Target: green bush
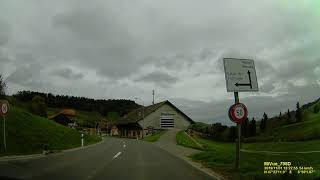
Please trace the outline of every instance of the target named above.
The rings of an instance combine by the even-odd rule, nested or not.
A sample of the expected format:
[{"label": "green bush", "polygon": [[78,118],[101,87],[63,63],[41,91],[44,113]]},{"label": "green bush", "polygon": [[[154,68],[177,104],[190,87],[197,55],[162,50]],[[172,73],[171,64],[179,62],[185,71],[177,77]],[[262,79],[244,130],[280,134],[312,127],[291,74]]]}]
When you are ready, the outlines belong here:
[{"label": "green bush", "polygon": [[319,113],[320,109],[318,105],[317,104],[314,108],[314,112],[315,114]]},{"label": "green bush", "polygon": [[38,115],[42,117],[47,117],[47,106],[46,106],[44,98],[40,96],[34,96],[31,103],[31,112],[36,115]]}]

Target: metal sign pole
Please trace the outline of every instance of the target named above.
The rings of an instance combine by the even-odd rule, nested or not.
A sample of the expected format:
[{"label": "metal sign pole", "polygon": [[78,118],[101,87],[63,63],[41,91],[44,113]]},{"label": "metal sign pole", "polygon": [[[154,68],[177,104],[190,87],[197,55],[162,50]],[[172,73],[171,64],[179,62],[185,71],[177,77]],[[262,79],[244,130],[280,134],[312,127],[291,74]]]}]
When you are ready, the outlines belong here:
[{"label": "metal sign pole", "polygon": [[4,141],[4,149],[6,152],[6,135],[5,131],[6,133],[5,124],[6,124],[5,121],[5,119],[6,121],[5,116],[3,116],[3,121],[4,119],[3,123],[3,127],[4,135],[3,133]]},{"label": "metal sign pole", "polygon": [[[236,157],[235,168],[238,169],[240,168],[240,145],[241,141],[240,143],[241,135],[241,125],[239,122],[237,125],[238,134],[237,132],[238,135],[236,147]],[[239,94],[238,92],[234,92],[235,102],[235,104],[238,104],[240,102],[239,99]]]}]

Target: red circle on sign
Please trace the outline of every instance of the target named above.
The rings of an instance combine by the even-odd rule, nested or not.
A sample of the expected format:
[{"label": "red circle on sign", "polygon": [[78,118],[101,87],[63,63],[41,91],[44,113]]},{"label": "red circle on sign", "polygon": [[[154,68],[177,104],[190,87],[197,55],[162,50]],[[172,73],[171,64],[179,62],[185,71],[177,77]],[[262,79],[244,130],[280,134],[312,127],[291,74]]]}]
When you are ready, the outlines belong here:
[{"label": "red circle on sign", "polygon": [[4,100],[1,100],[0,103],[0,115],[5,116],[7,115],[10,109],[10,107],[8,101]]},{"label": "red circle on sign", "polygon": [[238,103],[233,105],[232,105],[229,110],[229,118],[234,122],[238,124],[240,124],[244,122],[245,122],[245,121],[248,117],[248,112],[247,108],[244,104],[240,103]]}]

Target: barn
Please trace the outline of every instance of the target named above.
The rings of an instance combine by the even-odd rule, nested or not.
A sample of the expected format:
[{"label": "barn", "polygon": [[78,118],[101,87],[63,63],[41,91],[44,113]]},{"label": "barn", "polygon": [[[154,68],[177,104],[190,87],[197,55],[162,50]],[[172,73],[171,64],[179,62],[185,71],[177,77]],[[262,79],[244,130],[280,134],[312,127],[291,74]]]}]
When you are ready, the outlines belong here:
[{"label": "barn", "polygon": [[170,102],[168,101],[164,101],[146,107],[142,107],[134,110],[121,118],[117,123],[118,132],[120,137],[137,138],[142,138],[151,134],[156,131],[161,130],[174,128],[181,129],[186,129],[189,125],[194,123],[194,121],[179,109]]}]

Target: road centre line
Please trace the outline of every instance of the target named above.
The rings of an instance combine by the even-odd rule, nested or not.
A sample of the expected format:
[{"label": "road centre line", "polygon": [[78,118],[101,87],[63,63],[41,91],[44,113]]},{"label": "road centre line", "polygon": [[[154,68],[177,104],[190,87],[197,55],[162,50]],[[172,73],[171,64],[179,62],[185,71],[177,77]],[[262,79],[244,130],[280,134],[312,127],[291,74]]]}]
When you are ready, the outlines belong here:
[{"label": "road centre line", "polygon": [[120,157],[121,152],[119,152],[112,158],[114,159],[118,157],[119,155]]}]

